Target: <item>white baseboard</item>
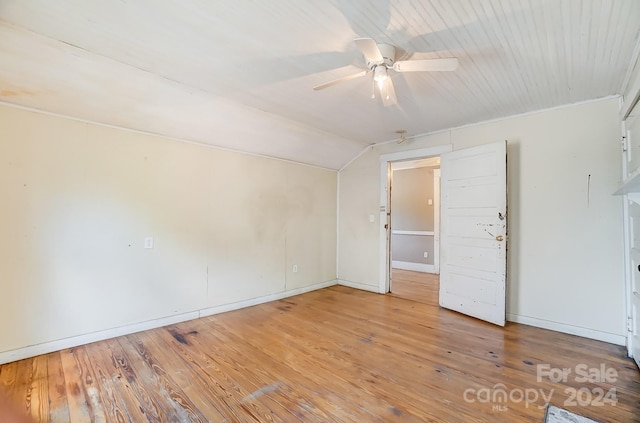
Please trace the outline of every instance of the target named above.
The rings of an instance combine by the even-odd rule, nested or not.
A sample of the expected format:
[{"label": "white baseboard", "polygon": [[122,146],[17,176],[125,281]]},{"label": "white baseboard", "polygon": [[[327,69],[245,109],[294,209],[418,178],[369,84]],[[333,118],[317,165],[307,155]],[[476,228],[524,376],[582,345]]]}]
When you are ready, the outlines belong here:
[{"label": "white baseboard", "polygon": [[400,261],[392,260],[392,268],[406,270],[421,272],[426,273],[435,273],[435,269],[434,265],[419,263]]},{"label": "white baseboard", "polygon": [[541,328],[583,337],[622,346],[626,346],[626,337],[623,335],[619,335],[581,327],[577,326],[569,325],[552,321],[524,316],[511,313],[507,313],[507,320],[513,322]]},{"label": "white baseboard", "polygon": [[112,338],[181,322],[199,318],[199,311],[195,311],[133,324],[91,333],[33,345],[3,352],[0,352],[0,364],[11,362],[64,349],[86,344]]},{"label": "white baseboard", "polygon": [[368,291],[376,293],[380,293],[379,288],[379,286],[375,285],[362,284],[362,283],[355,282],[339,279],[337,284],[357,289],[362,290]]},{"label": "white baseboard", "polygon": [[332,280],[305,287],[294,289],[234,303],[194,311],[161,318],[110,329],[48,342],[7,351],[0,352],[0,364],[3,364],[60,350],[116,337],[143,331],[212,315],[268,302],[332,286],[337,284],[338,280]]},{"label": "white baseboard", "polygon": [[285,291],[260,297],[228,304],[213,307],[200,310],[200,317],[203,317],[226,312],[248,307],[293,296],[332,286],[338,284],[337,279],[328,281],[300,288]]}]

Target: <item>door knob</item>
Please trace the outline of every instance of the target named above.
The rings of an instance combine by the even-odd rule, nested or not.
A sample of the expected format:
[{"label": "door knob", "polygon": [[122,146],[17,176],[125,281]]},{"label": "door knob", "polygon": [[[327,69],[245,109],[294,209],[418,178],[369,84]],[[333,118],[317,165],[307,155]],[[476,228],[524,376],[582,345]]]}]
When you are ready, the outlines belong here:
[{"label": "door knob", "polygon": [[504,239],[502,235],[498,235],[497,237],[496,235],[496,240],[499,241],[503,241],[503,239]]}]

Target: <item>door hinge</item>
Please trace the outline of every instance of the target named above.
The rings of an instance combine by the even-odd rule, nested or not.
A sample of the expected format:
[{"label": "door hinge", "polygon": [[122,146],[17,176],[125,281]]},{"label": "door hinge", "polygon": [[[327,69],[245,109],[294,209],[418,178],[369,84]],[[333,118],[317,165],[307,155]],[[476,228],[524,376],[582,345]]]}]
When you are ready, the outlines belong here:
[{"label": "door hinge", "polygon": [[631,316],[628,316],[627,319],[627,332],[633,332],[633,320]]},{"label": "door hinge", "polygon": [[628,149],[628,139],[626,136],[622,136],[621,139],[621,144],[622,152],[626,152]]}]

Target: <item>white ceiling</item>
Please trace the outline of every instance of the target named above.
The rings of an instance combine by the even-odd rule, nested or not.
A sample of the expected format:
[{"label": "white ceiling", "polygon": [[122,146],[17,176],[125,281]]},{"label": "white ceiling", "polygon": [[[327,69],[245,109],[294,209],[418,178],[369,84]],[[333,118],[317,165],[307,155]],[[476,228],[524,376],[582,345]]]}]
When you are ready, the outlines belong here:
[{"label": "white ceiling", "polygon": [[[395,139],[397,129],[407,129],[407,136],[622,93],[637,54],[640,28],[640,0],[376,0],[255,0],[214,1],[206,0],[126,0],[101,2],[82,0],[0,0],[0,97],[2,101],[80,118],[187,140],[338,169],[370,144]],[[461,64],[456,72],[406,73],[393,76],[399,106],[383,107],[379,98],[371,100],[371,79],[362,77],[321,91],[312,91],[315,85],[358,71],[365,64],[352,39],[367,36],[415,54],[411,58],[458,57]]]}]

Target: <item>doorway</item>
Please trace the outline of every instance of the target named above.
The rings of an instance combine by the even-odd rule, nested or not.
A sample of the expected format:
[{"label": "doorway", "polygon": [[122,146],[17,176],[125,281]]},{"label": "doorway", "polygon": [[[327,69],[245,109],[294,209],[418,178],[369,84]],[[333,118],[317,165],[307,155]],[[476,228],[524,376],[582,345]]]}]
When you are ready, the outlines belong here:
[{"label": "doorway", "polygon": [[381,229],[381,268],[380,293],[388,293],[392,277],[391,238],[391,218],[392,162],[404,159],[441,156],[441,250],[439,304],[443,307],[504,327],[506,321],[507,186],[506,182],[507,142],[502,141],[453,151],[438,151],[438,147],[381,156],[381,221],[386,222]]},{"label": "doorway", "polygon": [[390,206],[391,220],[390,251],[391,259],[390,292],[395,296],[433,305],[438,305],[439,281],[439,255],[440,177],[440,157],[436,156],[422,159],[391,162]]},{"label": "doorway", "polygon": [[392,282],[390,295],[397,297],[414,301],[433,306],[439,306],[439,275],[437,274],[412,271],[400,269],[392,269]]},{"label": "doorway", "polygon": [[[380,252],[381,262],[379,292],[384,293],[390,293],[393,276],[392,237],[394,236],[392,232],[394,228],[392,226],[391,191],[387,188],[392,187],[392,172],[394,163],[438,158],[441,154],[452,151],[452,145],[450,145],[412,150],[402,152],[383,155],[380,156],[381,171],[381,194],[380,221],[386,223],[381,228],[380,237],[381,235]],[[437,272],[438,270],[439,258],[434,251],[432,258],[433,265],[431,270]],[[432,230],[434,239],[433,244],[439,243],[435,231]],[[405,275],[405,279],[415,279],[416,274],[413,277]],[[414,271],[417,269],[399,269],[398,270]],[[396,277],[402,273],[396,272]],[[409,236],[417,234],[408,233]],[[424,236],[424,234],[418,234],[418,236]],[[439,191],[438,193],[438,203],[439,201]]]}]

